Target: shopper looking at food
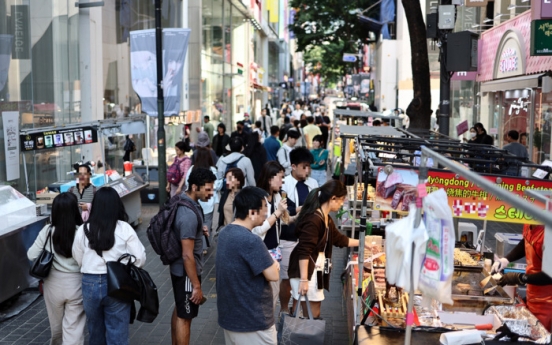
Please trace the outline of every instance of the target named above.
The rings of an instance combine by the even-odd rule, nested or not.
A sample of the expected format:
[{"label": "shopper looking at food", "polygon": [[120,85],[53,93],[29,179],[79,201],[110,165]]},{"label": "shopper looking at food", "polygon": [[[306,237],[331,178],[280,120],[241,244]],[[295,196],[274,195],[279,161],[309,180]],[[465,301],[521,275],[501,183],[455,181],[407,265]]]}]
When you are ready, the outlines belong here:
[{"label": "shopper looking at food", "polygon": [[62,193],[54,198],[52,205],[51,224],[44,227],[39,233],[35,241],[26,254],[31,262],[38,257],[44,247],[49,248],[49,240],[53,247],[53,263],[48,276],[44,281],[43,288],[43,294],[50,326],[51,337],[50,344],[84,344],[84,330],[86,323],[86,318],[83,305],[82,284],[82,276],[79,265],[72,255],[72,249],[77,229],[83,223],[76,198],[72,193]]},{"label": "shopper looking at food", "polygon": [[[294,302],[294,306],[301,296],[308,295],[308,297],[314,318],[320,318],[321,303],[324,298],[324,289],[329,290],[329,278],[331,267],[332,250],[333,246],[340,247],[355,247],[359,245],[359,240],[346,237],[339,232],[329,214],[338,211],[342,206],[347,194],[346,188],[340,181],[330,180],[321,187],[315,189],[310,192],[299,214],[295,233],[299,240],[290,257],[288,273],[290,280]],[[306,314],[306,304],[303,302],[303,314]]]}]

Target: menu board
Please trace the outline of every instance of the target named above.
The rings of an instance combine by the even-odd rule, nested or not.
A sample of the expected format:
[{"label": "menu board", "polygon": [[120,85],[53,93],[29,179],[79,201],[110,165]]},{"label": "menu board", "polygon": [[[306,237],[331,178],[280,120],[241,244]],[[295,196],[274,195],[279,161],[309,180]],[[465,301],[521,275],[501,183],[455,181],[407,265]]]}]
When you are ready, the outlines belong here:
[{"label": "menu board", "polygon": [[144,185],[143,181],[137,174],[133,174],[123,178],[109,183],[107,186],[109,186],[116,190],[120,197],[121,197],[130,193]]},{"label": "menu board", "polygon": [[20,137],[22,151],[27,151],[47,149],[94,143],[98,141],[96,130],[88,126],[78,128],[53,130],[35,133],[21,134]]}]

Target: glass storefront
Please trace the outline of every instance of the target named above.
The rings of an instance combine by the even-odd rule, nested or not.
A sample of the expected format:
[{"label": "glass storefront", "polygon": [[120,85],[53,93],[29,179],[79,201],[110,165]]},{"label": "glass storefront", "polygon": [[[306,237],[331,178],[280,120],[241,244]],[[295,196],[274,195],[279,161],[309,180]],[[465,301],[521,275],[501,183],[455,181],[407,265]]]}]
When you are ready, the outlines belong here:
[{"label": "glass storefront", "polygon": [[[0,112],[13,111],[19,112],[19,129],[34,129],[93,121],[108,118],[121,118],[141,113],[139,100],[132,88],[130,74],[130,47],[128,41],[130,31],[154,28],[154,2],[132,2],[124,0],[107,0],[102,7],[95,7],[85,10],[77,8],[74,1],[45,1],[28,4],[13,0],[3,0],[0,9],[0,36],[5,47],[0,47],[0,98]],[[100,162],[102,155],[100,143],[27,152],[20,156],[20,178],[7,182],[5,149],[3,137],[0,141],[0,184],[9,184],[23,192],[29,190],[32,194],[54,182],[73,179],[69,173],[77,160]],[[113,135],[104,141],[107,167],[116,169],[122,174],[125,136]],[[162,1],[162,27],[180,27],[182,23],[182,2],[177,0]],[[132,154],[131,160],[141,158],[141,148],[145,146],[144,135],[136,135],[132,138],[138,149]],[[10,41],[17,40],[12,52]],[[14,17],[22,18],[16,27]],[[0,120],[0,133],[3,133],[3,126]],[[82,32],[83,22],[87,28]],[[101,27],[96,27],[96,23],[101,23]],[[28,182],[24,176],[27,171]],[[82,58],[81,54],[90,56]]]}]

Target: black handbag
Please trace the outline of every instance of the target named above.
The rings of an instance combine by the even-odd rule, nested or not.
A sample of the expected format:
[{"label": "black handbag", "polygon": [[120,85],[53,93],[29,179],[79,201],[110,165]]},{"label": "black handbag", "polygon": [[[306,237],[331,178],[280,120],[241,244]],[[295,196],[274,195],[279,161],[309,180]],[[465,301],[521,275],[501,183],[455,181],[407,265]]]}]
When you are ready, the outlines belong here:
[{"label": "black handbag", "polygon": [[132,265],[130,270],[132,278],[136,281],[141,291],[141,296],[139,300],[140,304],[141,305],[136,318],[139,321],[149,323],[153,322],[159,313],[159,300],[157,287],[147,271],[134,265]]},{"label": "black handbag", "polygon": [[[50,226],[47,237],[41,252],[39,256],[34,260],[30,268],[29,274],[34,277],[40,279],[44,279],[48,276],[53,263],[54,256],[53,252],[51,236],[53,234]],[[46,246],[49,240],[50,244],[50,251],[46,250]]]},{"label": "black handbag", "polygon": [[[141,292],[140,294],[140,289],[137,283],[133,278],[130,271],[136,259],[133,255],[126,253],[121,255],[117,261],[110,261],[106,262],[107,270],[108,296],[122,300],[127,302],[131,302],[135,300],[140,300]],[[122,262],[125,258],[129,260],[126,264]]]}]

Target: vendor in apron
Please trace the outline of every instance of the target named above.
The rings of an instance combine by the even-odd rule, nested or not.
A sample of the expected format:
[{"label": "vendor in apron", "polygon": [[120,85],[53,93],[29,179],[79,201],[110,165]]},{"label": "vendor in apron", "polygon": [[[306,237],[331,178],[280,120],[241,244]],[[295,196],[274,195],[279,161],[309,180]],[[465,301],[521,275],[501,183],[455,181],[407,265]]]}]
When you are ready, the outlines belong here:
[{"label": "vendor in apron", "polygon": [[505,273],[498,283],[500,286],[509,285],[527,285],[526,302],[528,308],[540,321],[544,325],[549,332],[552,326],[552,278],[542,271],[543,246],[544,238],[544,225],[525,225],[523,231],[523,238],[515,248],[504,258],[499,259],[493,266],[491,272],[493,274],[506,268],[509,263],[520,259],[526,256],[526,273]]}]

